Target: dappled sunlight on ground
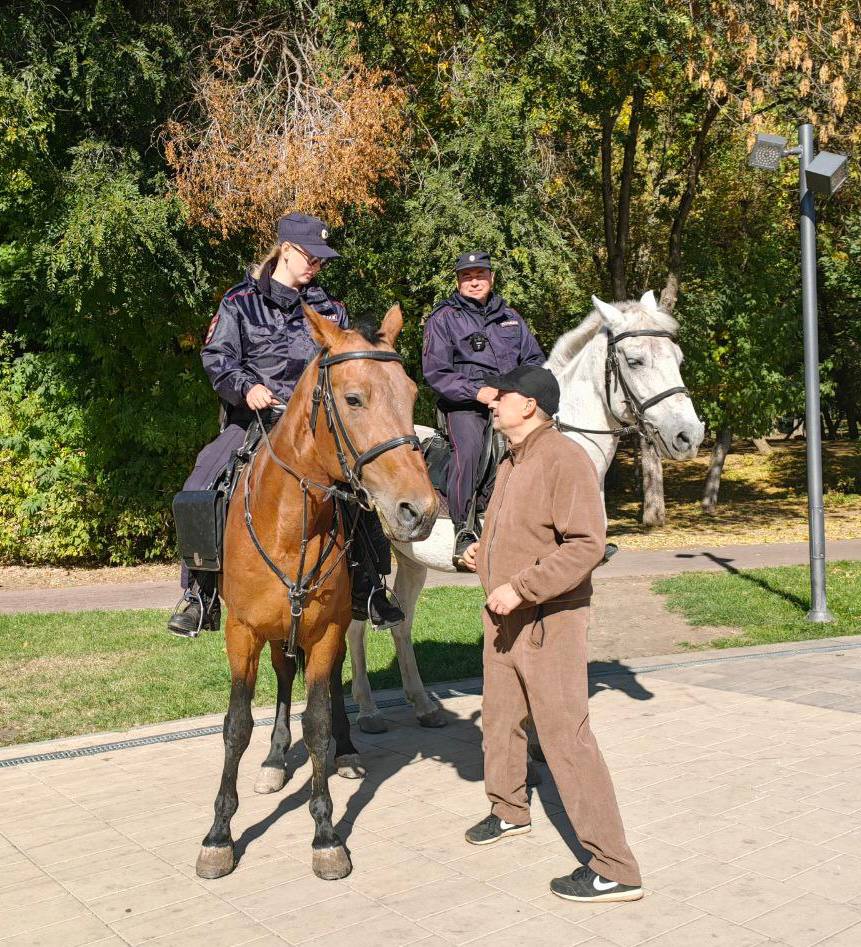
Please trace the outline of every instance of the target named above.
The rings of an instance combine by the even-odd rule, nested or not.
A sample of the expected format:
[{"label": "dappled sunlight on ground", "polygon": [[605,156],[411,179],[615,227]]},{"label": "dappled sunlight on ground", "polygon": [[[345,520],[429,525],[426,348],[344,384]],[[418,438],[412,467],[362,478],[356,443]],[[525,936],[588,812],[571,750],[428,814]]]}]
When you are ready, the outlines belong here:
[{"label": "dappled sunlight on ground", "polygon": [[[800,440],[771,442],[776,451],[769,457],[760,454],[748,443],[736,442],[726,461],[716,516],[706,516],[699,505],[710,454],[704,450],[696,460],[684,462],[664,461],[667,526],[650,530],[638,524],[639,499],[634,488],[632,455],[629,449],[619,453],[619,479],[607,488],[607,507],[610,537],[624,548],[657,549],[680,548],[684,546],[803,541],[807,539],[807,513],[805,443]],[[861,443],[843,441],[823,444],[826,523],[826,535],[829,540],[861,538]]]}]

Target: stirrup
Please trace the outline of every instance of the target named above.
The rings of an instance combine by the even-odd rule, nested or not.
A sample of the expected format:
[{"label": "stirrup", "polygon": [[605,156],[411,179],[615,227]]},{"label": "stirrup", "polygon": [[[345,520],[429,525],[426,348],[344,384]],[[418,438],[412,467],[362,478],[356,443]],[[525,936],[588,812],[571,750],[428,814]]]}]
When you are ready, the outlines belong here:
[{"label": "stirrup", "polygon": [[374,623],[372,619],[371,601],[375,593],[382,591],[387,600],[389,595],[391,596],[397,609],[403,613],[403,609],[399,600],[393,589],[389,588],[385,575],[379,577],[383,581],[381,586],[372,587],[366,602],[366,609],[367,619],[374,631],[380,631],[380,626]]}]

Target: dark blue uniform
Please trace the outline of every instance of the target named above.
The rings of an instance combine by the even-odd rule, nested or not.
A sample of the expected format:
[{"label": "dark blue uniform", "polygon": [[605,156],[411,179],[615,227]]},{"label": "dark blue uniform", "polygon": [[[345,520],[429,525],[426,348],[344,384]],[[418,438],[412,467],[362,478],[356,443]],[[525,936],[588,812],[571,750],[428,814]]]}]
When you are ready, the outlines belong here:
[{"label": "dark blue uniform", "polygon": [[492,294],[485,305],[456,292],[435,307],[425,325],[422,363],[425,380],[438,396],[441,409],[445,412],[453,451],[449,468],[447,498],[452,519],[457,524],[464,524],[473,492],[488,413],[487,408],[475,400],[487,374],[504,374],[521,364],[543,365],[546,357],[521,316],[499,294]]},{"label": "dark blue uniform", "polygon": [[[302,301],[344,329],[348,326],[346,307],[315,284],[297,291],[271,280],[271,264],[257,279],[248,273],[245,279],[226,293],[210,326],[201,355],[204,367],[225,408],[226,422],[220,434],[199,453],[193,470],[183,486],[184,491],[206,489],[225,468],[233,451],[241,446],[254,413],[245,403],[245,397],[254,384],[264,384],[281,402],[287,402],[306,366],[320,350],[311,335],[301,307]],[[187,569],[182,567],[182,587],[188,587]]]}]

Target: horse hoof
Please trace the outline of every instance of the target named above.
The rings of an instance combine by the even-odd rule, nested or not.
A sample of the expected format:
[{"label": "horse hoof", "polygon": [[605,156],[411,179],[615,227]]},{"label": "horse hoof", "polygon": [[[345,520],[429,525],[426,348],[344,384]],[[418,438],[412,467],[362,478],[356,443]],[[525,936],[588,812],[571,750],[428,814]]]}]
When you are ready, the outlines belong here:
[{"label": "horse hoof", "polygon": [[532,787],[540,785],[543,781],[542,775],[538,768],[532,760],[527,760],[527,770],[526,783],[527,787]]},{"label": "horse hoof", "polygon": [[346,877],[352,870],[352,866],[346,850],[342,845],[313,850],[312,861],[312,868],[315,875],[324,880],[336,880]]},{"label": "horse hoof", "polygon": [[366,769],[362,764],[359,754],[346,754],[335,759],[335,765],[339,776],[348,779],[360,779],[365,777],[367,773]]},{"label": "horse hoof", "polygon": [[233,845],[213,847],[202,846],[196,862],[196,874],[200,877],[206,879],[216,879],[224,876],[232,872],[235,866]]},{"label": "horse hoof", "polygon": [[262,766],[258,774],[254,787],[254,791],[259,794],[267,794],[277,792],[283,788],[287,781],[287,775],[283,767],[278,767]]},{"label": "horse hoof", "polygon": [[437,708],[427,714],[417,715],[418,722],[422,727],[431,728],[438,728],[446,726],[447,722],[440,708]]},{"label": "horse hoof", "polygon": [[382,715],[378,712],[371,715],[359,716],[357,721],[360,731],[369,734],[377,734],[387,732],[388,727]]}]

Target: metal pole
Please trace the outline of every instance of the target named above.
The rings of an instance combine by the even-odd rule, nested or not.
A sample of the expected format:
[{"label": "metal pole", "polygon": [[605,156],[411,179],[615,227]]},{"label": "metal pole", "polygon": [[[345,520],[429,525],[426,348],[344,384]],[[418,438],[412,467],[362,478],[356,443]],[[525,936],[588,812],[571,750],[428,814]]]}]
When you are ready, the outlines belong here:
[{"label": "metal pole", "polygon": [[798,126],[800,152],[799,165],[800,227],[805,390],[806,394],[806,433],[811,599],[811,608],[806,617],[808,621],[821,623],[835,620],[827,607],[825,580],[825,543],[821,435],[817,300],[816,243],[814,193],[807,188],[806,171],[814,156],[813,127],[810,123]]}]

